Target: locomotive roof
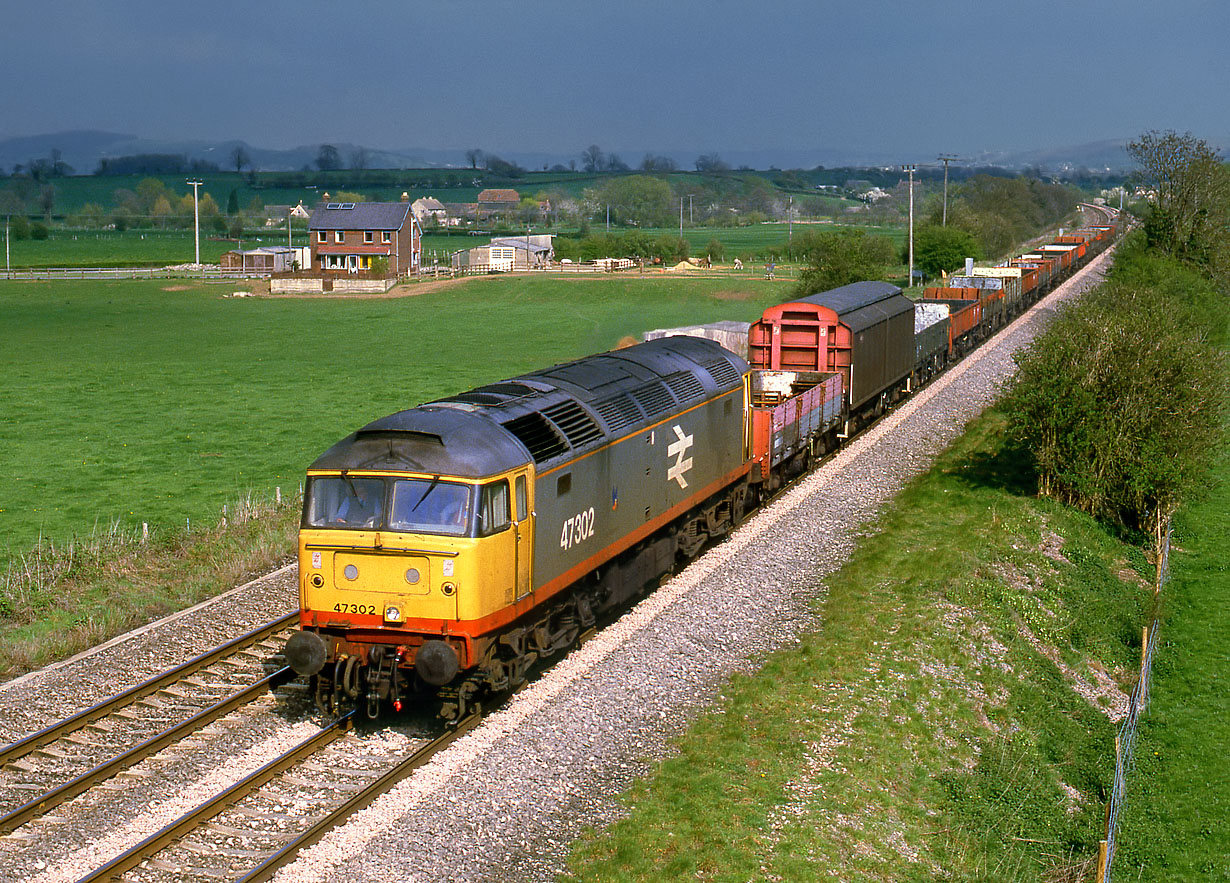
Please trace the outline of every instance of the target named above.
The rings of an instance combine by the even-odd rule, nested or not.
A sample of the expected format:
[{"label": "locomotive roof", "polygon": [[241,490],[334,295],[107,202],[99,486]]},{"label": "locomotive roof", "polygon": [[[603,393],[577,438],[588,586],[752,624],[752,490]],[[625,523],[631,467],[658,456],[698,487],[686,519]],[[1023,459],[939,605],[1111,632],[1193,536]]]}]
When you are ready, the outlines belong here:
[{"label": "locomotive roof", "polygon": [[393,414],[370,423],[333,446],[312,464],[312,469],[385,469],[478,478],[503,472],[533,461],[540,464],[563,459],[634,432],[718,394],[740,387],[747,363],[712,340],[688,337],[668,337],[536,371]]}]

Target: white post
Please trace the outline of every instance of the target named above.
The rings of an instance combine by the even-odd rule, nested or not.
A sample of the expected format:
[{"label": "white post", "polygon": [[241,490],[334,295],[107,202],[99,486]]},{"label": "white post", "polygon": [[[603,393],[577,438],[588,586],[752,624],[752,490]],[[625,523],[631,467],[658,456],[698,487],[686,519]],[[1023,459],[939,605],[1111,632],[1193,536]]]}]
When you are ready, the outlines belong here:
[{"label": "white post", "polygon": [[907,288],[912,288],[913,282],[914,246],[913,242],[914,224],[914,208],[913,175],[917,165],[909,164],[901,167],[909,176],[909,236],[908,259],[908,275]]},{"label": "white post", "polygon": [[200,269],[201,264],[200,257],[199,234],[199,212],[198,189],[203,183],[199,181],[186,181],[193,187],[194,193],[194,223],[195,245],[195,268]]}]

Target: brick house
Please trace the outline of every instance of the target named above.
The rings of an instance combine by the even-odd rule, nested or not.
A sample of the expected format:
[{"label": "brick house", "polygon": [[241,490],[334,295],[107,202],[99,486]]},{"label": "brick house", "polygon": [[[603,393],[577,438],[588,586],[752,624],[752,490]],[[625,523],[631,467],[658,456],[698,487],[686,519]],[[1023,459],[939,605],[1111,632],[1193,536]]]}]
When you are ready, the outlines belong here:
[{"label": "brick house", "polygon": [[388,274],[405,275],[417,272],[421,262],[422,228],[411,211],[409,200],[395,203],[350,203],[324,202],[316,206],[309,221],[309,237],[311,249],[311,269],[327,274],[354,273],[371,270],[374,258],[387,258]]}]

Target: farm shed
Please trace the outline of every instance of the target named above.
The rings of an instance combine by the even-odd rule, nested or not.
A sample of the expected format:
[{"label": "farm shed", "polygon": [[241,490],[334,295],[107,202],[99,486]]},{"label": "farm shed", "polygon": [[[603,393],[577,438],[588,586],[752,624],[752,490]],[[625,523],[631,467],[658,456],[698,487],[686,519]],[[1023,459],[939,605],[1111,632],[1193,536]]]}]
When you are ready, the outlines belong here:
[{"label": "farm shed", "polygon": [[240,275],[248,273],[264,274],[290,272],[293,268],[298,256],[297,250],[288,246],[268,246],[247,250],[233,250],[222,254],[220,262],[222,271]]}]

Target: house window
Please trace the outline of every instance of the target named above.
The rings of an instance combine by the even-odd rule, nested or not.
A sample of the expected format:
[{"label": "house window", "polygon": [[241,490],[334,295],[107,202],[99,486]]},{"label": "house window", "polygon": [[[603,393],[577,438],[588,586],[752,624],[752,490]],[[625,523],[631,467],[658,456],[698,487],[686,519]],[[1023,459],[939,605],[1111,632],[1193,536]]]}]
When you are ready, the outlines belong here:
[{"label": "house window", "polygon": [[391,242],[391,235],[390,231],[382,231],[382,243],[386,244]]},{"label": "house window", "polygon": [[374,236],[373,231],[364,231],[364,242],[369,244],[374,242]]},{"label": "house window", "polygon": [[344,242],[345,236],[343,230],[338,230],[335,234],[335,240],[338,244]]},{"label": "house window", "polygon": [[492,262],[502,259],[512,261],[515,256],[515,249],[511,247],[490,247],[490,258]]},{"label": "house window", "polygon": [[326,231],[322,230],[318,232],[318,243],[325,243],[327,240],[327,235]]}]

